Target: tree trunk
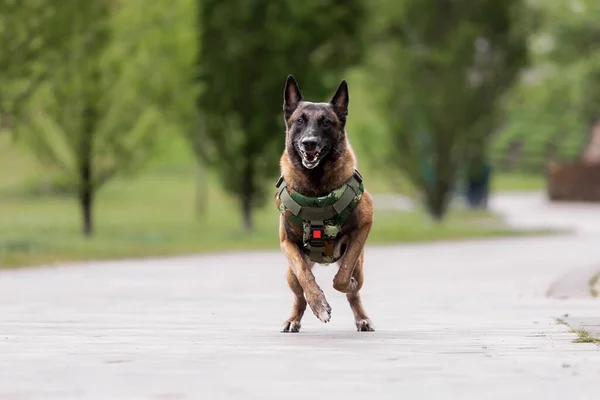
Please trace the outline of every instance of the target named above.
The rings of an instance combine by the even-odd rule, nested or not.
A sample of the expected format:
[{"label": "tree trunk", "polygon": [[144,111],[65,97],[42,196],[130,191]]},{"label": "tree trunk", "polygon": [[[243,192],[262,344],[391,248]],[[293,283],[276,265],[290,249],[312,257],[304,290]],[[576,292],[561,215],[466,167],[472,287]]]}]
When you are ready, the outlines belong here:
[{"label": "tree trunk", "polygon": [[252,207],[254,196],[253,171],[252,160],[247,160],[246,166],[243,171],[243,179],[241,187],[242,188],[241,199],[242,212],[244,225],[244,229],[248,231],[252,230],[253,226],[252,215]]},{"label": "tree trunk", "polygon": [[195,209],[197,218],[199,218],[206,215],[207,208],[208,202],[208,197],[207,184],[205,172],[202,166],[198,165],[197,168],[196,194],[195,205]]},{"label": "tree trunk", "polygon": [[428,211],[436,221],[440,222],[447,213],[451,191],[451,185],[436,179],[433,185],[426,193],[426,203]]},{"label": "tree trunk", "polygon": [[242,194],[242,210],[244,225],[244,229],[247,231],[251,231],[253,227],[252,214],[252,206],[251,208],[252,200],[251,195]]},{"label": "tree trunk", "polygon": [[81,166],[80,177],[79,199],[82,215],[82,232],[85,237],[90,237],[93,232],[93,200],[94,194],[91,173],[91,169],[89,164]]},{"label": "tree trunk", "polygon": [[[93,232],[93,201],[95,188],[93,181],[92,161],[93,157],[93,142],[98,114],[97,109],[91,103],[87,103],[83,110],[83,130],[80,138],[78,159],[79,173],[79,199],[82,213],[83,233],[84,237],[90,237]],[[92,76],[97,77],[94,73]]]}]

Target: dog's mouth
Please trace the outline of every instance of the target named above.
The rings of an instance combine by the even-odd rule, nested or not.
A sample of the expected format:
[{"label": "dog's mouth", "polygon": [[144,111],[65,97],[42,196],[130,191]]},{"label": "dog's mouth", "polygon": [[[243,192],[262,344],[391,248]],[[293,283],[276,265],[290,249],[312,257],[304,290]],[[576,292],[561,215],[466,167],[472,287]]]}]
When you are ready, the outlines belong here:
[{"label": "dog's mouth", "polygon": [[299,150],[302,158],[302,165],[308,169],[312,169],[317,167],[322,158],[325,153],[324,149],[313,151],[309,151]]}]

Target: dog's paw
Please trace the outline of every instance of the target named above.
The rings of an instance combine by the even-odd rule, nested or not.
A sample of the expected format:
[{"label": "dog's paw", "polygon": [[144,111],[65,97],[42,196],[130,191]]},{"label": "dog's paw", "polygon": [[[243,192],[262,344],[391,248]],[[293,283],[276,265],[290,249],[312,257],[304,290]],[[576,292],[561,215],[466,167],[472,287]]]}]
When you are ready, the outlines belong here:
[{"label": "dog's paw", "polygon": [[361,319],[356,321],[356,326],[358,331],[363,332],[371,332],[375,331],[375,329],[373,324],[371,320],[367,318],[368,319]]},{"label": "dog's paw", "polygon": [[301,323],[298,321],[286,321],[283,326],[281,332],[284,333],[295,333],[299,332],[301,327]]},{"label": "dog's paw", "polygon": [[320,296],[310,297],[306,299],[310,307],[314,314],[321,322],[325,323],[329,322],[331,315],[331,307],[328,303],[323,293],[321,292]]}]

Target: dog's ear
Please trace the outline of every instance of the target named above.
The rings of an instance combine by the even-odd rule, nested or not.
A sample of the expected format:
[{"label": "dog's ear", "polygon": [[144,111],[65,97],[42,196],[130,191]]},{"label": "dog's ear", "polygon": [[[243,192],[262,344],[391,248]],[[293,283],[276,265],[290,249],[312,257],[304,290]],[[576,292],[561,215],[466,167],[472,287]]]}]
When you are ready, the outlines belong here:
[{"label": "dog's ear", "polygon": [[343,79],[338,87],[336,92],[330,100],[330,104],[332,104],[333,108],[339,119],[344,123],[348,114],[349,97],[348,86],[346,81]]},{"label": "dog's ear", "polygon": [[283,107],[285,120],[287,121],[296,109],[303,98],[297,83],[294,77],[290,74],[287,78],[285,86],[284,95],[284,103]]}]

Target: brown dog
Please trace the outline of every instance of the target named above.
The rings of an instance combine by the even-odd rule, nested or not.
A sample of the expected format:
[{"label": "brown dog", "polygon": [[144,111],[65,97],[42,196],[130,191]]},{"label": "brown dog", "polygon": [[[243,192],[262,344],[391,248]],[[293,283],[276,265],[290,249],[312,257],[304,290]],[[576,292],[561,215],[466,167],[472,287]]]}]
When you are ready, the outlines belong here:
[{"label": "brown dog", "polygon": [[276,202],[281,214],[279,234],[281,247],[288,261],[287,281],[295,296],[295,300],[291,315],[282,328],[282,332],[298,332],[307,303],[320,321],[327,323],[330,319],[331,309],[312,272],[312,266],[316,263],[326,264],[339,262],[339,269],[333,281],[333,287],[346,295],[353,313],[358,331],[374,331],[373,325],[363,308],[359,293],[363,283],[363,269],[364,247],[373,222],[372,196],[364,189],[362,178],[356,169],[356,159],[346,136],[345,125],[349,101],[347,81],[342,81],[329,103],[315,103],[304,101],[294,77],[290,75],[287,80],[284,93],[284,115],[286,126],[286,146],[280,161],[282,175],[277,183]]}]

